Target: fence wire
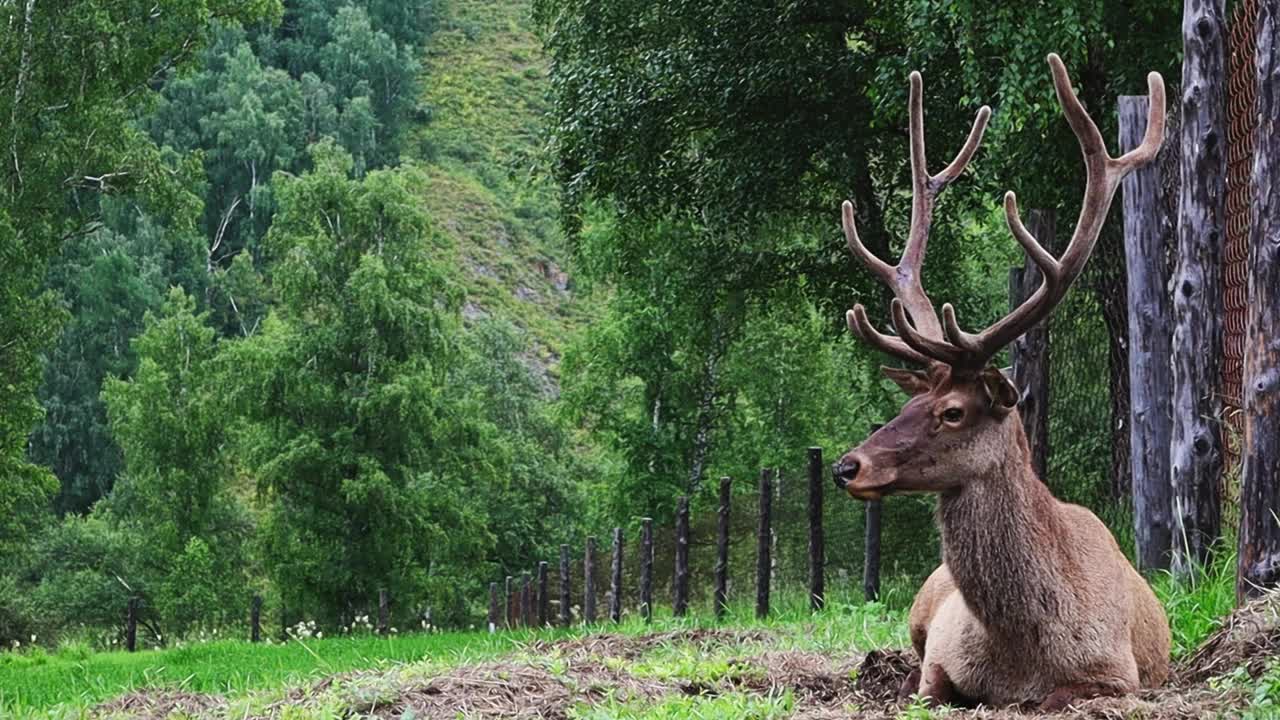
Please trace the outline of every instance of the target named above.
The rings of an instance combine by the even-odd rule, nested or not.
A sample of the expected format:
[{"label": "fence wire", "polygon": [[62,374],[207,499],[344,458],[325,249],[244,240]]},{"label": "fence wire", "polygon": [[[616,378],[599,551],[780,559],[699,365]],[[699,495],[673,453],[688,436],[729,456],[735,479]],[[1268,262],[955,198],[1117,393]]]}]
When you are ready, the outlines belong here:
[{"label": "fence wire", "polygon": [[1243,436],[1242,391],[1244,344],[1246,329],[1248,244],[1253,193],[1251,180],[1254,150],[1254,135],[1257,124],[1256,28],[1258,11],[1256,0],[1242,0],[1232,12],[1228,40],[1228,125],[1227,230],[1224,251],[1224,318],[1222,395],[1227,426],[1224,436],[1225,457],[1224,473],[1228,475],[1240,458],[1240,443]]}]

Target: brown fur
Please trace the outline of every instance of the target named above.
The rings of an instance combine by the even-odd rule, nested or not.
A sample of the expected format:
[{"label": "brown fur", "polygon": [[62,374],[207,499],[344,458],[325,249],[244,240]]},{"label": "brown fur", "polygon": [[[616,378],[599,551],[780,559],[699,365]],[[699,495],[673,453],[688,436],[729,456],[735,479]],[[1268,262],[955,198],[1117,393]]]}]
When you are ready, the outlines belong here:
[{"label": "brown fur", "polygon": [[[856,498],[914,491],[939,493],[944,564],[930,576],[917,596],[910,615],[911,638],[922,662],[921,694],[960,695],[987,704],[1042,703],[1057,705],[1084,696],[1125,693],[1162,684],[1167,676],[1170,637],[1165,613],[1147,584],[1130,564],[1105,526],[1087,509],[1058,501],[1032,471],[1028,448],[1007,381],[994,368],[977,373],[954,373],[947,366],[933,365],[928,374],[928,391],[922,391],[918,378],[907,383],[918,393],[894,420],[841,460],[860,469],[848,489]],[[954,421],[956,408],[964,418]]]}]

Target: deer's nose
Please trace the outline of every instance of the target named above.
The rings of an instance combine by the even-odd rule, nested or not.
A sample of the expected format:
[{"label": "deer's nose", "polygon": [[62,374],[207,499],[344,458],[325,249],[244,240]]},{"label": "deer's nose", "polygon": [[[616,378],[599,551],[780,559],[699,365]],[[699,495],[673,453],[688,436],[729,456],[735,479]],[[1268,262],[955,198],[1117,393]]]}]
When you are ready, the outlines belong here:
[{"label": "deer's nose", "polygon": [[858,473],[861,464],[855,459],[849,460],[842,460],[833,464],[832,469],[833,482],[838,489],[845,489],[846,485],[854,480]]}]

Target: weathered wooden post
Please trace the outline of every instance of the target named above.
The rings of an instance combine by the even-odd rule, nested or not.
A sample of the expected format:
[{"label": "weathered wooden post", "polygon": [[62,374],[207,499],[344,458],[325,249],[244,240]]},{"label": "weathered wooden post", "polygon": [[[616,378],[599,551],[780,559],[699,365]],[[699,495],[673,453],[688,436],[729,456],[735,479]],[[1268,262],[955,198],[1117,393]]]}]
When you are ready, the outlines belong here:
[{"label": "weathered wooden post", "polygon": [[498,585],[496,582],[491,582],[489,586],[488,628],[490,634],[496,633],[498,627],[500,610],[499,608]]},{"label": "weathered wooden post", "polygon": [[642,616],[647,623],[652,620],[653,563],[654,556],[653,551],[653,538],[652,519],[647,517],[642,519],[641,552],[640,597],[640,608]]},{"label": "weathered wooden post", "polygon": [[773,489],[773,469],[765,469],[761,471],[759,486],[759,518],[757,543],[756,618],[765,619],[769,613],[771,571],[772,567],[771,558],[772,532],[771,528]]},{"label": "weathered wooden post", "polygon": [[[1168,569],[1172,544],[1171,514],[1172,510],[1169,448],[1172,429],[1171,394],[1173,383],[1170,355],[1173,323],[1166,262],[1167,243],[1171,240],[1164,231],[1172,223],[1165,216],[1159,163],[1153,163],[1130,173],[1122,182],[1122,198],[1125,253],[1127,260],[1130,402],[1130,449],[1136,548],[1139,569],[1146,571]],[[1123,96],[1119,98],[1119,150],[1124,153],[1140,145],[1146,129],[1149,103],[1148,96]]]},{"label": "weathered wooden post", "polygon": [[537,622],[539,628],[544,628],[548,626],[549,622],[548,572],[548,563],[545,561],[540,561],[538,567],[538,586],[537,593],[538,597],[537,606]]},{"label": "weathered wooden post", "polygon": [[389,609],[390,601],[387,589],[379,589],[378,595],[379,599],[378,604],[378,633],[382,635],[389,635]]},{"label": "weathered wooden post", "polygon": [[595,558],[595,552],[596,540],[594,536],[588,536],[586,542],[584,560],[584,586],[583,619],[586,624],[594,624],[596,620],[596,596],[594,580]]},{"label": "weathered wooden post", "polygon": [[677,516],[673,614],[677,617],[683,617],[687,614],[689,585],[689,517],[688,496],[681,496],[678,501]]},{"label": "weathered wooden post", "polygon": [[613,533],[611,567],[611,592],[609,612],[611,622],[618,623],[621,619],[622,602],[623,550],[623,532],[621,527],[615,527]]},{"label": "weathered wooden post", "polygon": [[715,586],[713,598],[714,617],[718,620],[723,618],[727,610],[727,596],[730,526],[731,492],[732,479],[728,477],[720,478],[717,538],[717,558],[715,566]]},{"label": "weathered wooden post", "polygon": [[[864,601],[869,602],[878,601],[880,589],[880,577],[882,500],[875,500],[866,502],[864,533],[864,556],[863,581]],[[878,431],[883,425],[875,424],[871,425],[871,433]]]},{"label": "weathered wooden post", "polygon": [[569,548],[568,544],[561,544],[560,549],[559,576],[559,589],[560,597],[559,618],[561,627],[568,627],[572,621],[572,596],[570,558]]},{"label": "weathered wooden post", "polygon": [[505,610],[505,628],[510,629],[516,627],[517,621],[516,594],[516,589],[513,576],[505,576],[504,592],[506,605]]},{"label": "weathered wooden post", "polygon": [[[1010,353],[1014,385],[1023,393],[1018,407],[1030,449],[1033,467],[1042,482],[1046,478],[1049,452],[1048,415],[1050,384],[1050,343],[1048,321],[1042,320],[1011,344]],[[1024,266],[1009,269],[1011,308],[1019,306],[1041,286],[1043,276],[1038,266],[1024,253]],[[1030,233],[1040,241],[1047,250],[1054,251],[1055,215],[1054,211],[1034,209],[1028,212],[1025,225]]]},{"label": "weathered wooden post", "polygon": [[823,522],[823,497],[824,487],[822,449],[818,447],[809,447],[808,452],[808,469],[809,491],[808,513],[809,519],[809,594],[812,611],[820,611],[825,605],[825,544]]},{"label": "weathered wooden post", "polygon": [[263,600],[260,594],[254,594],[251,603],[251,642],[256,643],[261,642],[261,611]]},{"label": "weathered wooden post", "polygon": [[1249,239],[1247,328],[1244,364],[1244,434],[1237,590],[1238,600],[1257,595],[1280,584],[1280,488],[1280,131],[1276,124],[1280,109],[1280,3],[1270,0],[1258,3],[1257,34],[1257,116],[1262,119],[1255,132],[1255,151],[1252,178],[1254,197]]},{"label": "weathered wooden post", "polygon": [[127,602],[125,633],[125,646],[127,651],[132,653],[136,651],[136,645],[138,610],[139,601],[137,597],[130,597]]},{"label": "weathered wooden post", "polygon": [[532,592],[532,579],[528,574],[524,574],[521,593],[522,623],[523,627],[532,627],[534,624],[534,612]]},{"label": "weathered wooden post", "polygon": [[1219,393],[1223,303],[1222,260],[1223,231],[1226,226],[1225,20],[1223,0],[1184,0],[1183,27],[1184,55],[1181,94],[1181,151],[1177,262],[1172,280],[1174,332],[1171,348],[1173,361],[1171,460],[1173,513],[1172,568],[1178,575],[1189,576],[1197,564],[1207,564],[1213,543],[1219,538],[1221,522],[1220,480],[1222,467],[1221,402]]}]

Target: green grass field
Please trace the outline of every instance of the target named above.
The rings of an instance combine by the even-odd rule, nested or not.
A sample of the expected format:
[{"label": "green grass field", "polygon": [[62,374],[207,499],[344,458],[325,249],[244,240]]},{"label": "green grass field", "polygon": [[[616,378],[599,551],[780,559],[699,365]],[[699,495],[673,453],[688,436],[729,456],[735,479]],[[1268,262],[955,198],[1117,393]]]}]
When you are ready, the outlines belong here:
[{"label": "green grass field", "polygon": [[[745,632],[760,630],[771,633],[770,647],[832,654],[903,645],[906,641],[903,613],[878,606],[835,605],[820,616],[812,616],[797,598],[784,600],[772,619],[757,622],[748,608],[734,608],[722,624],[701,616],[680,620],[665,615],[648,624],[630,615],[620,624],[562,630],[412,634],[292,640],[284,644],[254,644],[242,641],[222,640],[144,652],[90,652],[81,644],[50,652],[45,650],[0,653],[0,717],[77,717],[84,709],[131,691],[161,689],[216,694],[234,698],[304,686],[320,679],[349,672],[392,672],[410,667],[421,673],[432,673],[523,653],[531,644],[578,638],[605,631],[629,636],[723,627]],[[695,672],[714,672],[717,665],[706,657],[680,650],[656,656],[639,670],[655,677],[692,677]]]},{"label": "green grass field", "polygon": [[131,654],[125,652],[89,653],[76,646],[59,652],[0,653],[0,711],[12,712],[41,710],[60,705],[85,706],[139,688],[176,688],[194,692],[234,693],[299,684],[312,678],[359,669],[368,670],[427,660],[461,663],[510,651],[530,633],[506,633],[494,636],[474,633],[415,634],[298,640],[276,645],[223,640]]}]

